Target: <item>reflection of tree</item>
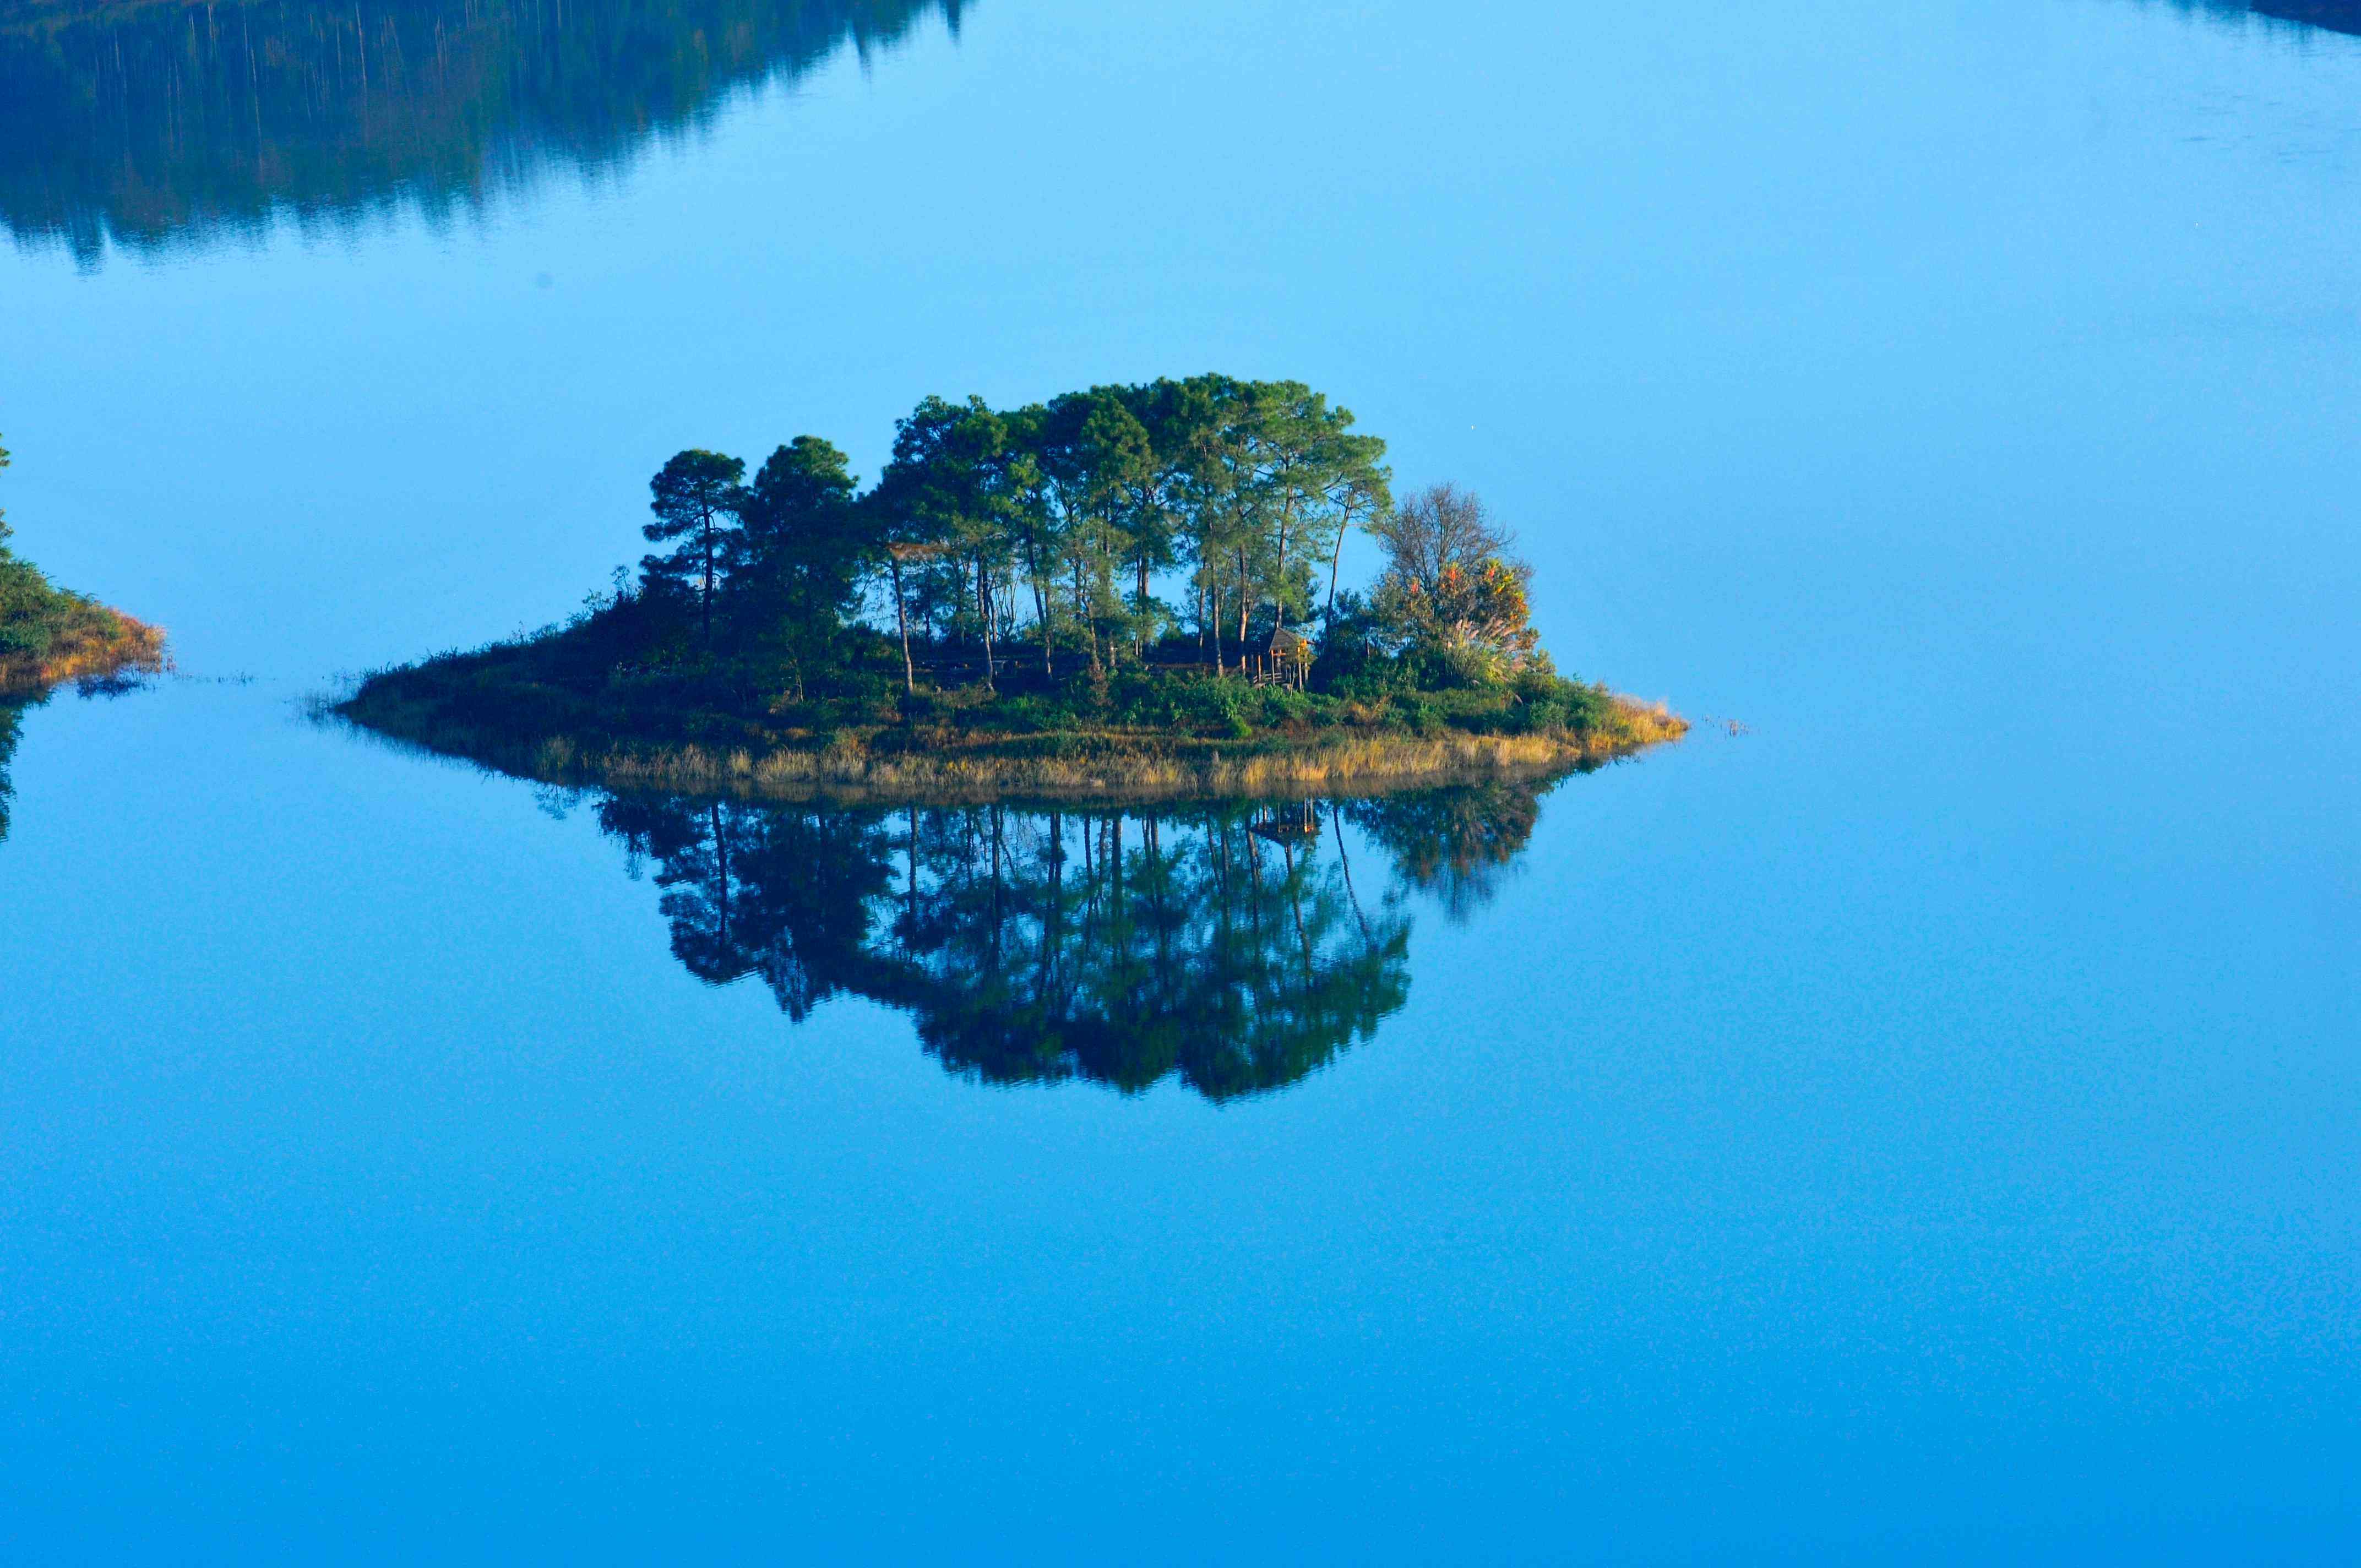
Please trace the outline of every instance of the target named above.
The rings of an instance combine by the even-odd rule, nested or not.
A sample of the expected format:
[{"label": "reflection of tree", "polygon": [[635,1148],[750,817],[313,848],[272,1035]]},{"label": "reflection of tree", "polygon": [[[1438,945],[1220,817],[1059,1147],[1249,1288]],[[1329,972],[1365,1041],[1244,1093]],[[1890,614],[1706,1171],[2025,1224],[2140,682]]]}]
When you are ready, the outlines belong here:
[{"label": "reflection of tree", "polygon": [[1532,788],[1502,783],[1351,802],[1345,808],[1346,818],[1395,856],[1397,872],[1408,884],[1437,896],[1455,924],[1497,894],[1502,877],[1527,843],[1538,819],[1539,797]]},{"label": "reflection of tree", "polygon": [[19,740],[24,704],[0,704],[0,841],[5,841],[10,830],[10,805],[14,793],[10,766]]},{"label": "reflection of tree", "polygon": [[662,911],[672,925],[674,953],[693,974],[716,984],[759,973],[791,1017],[800,1021],[820,1001],[852,982],[871,922],[870,906],[887,882],[882,836],[873,820],[826,810],[618,797],[599,806],[600,825],[639,854],[657,861]]},{"label": "reflection of tree", "polygon": [[61,237],[84,259],[95,259],[105,239],[152,247],[186,233],[254,228],[277,211],[339,220],[402,201],[437,211],[526,181],[552,163],[594,171],[620,162],[653,136],[696,124],[729,92],[777,75],[804,75],[849,39],[862,50],[897,38],[939,8],[956,25],[961,0],[266,0],[203,5],[164,0],[16,0],[0,25],[0,217],[19,238]]},{"label": "reflection of tree", "polygon": [[[999,806],[869,810],[633,797],[607,799],[598,809],[603,828],[654,864],[675,955],[698,977],[719,983],[759,973],[792,1018],[841,991],[912,1012],[924,1047],[950,1069],[1005,1084],[1085,1079],[1136,1091],[1172,1075],[1212,1099],[1227,1099],[1291,1084],[1370,1034],[1407,997],[1409,924],[1397,897],[1364,898],[1345,843],[1295,816],[1282,828],[1234,803],[1148,811],[1027,812]],[[1532,790],[1503,787],[1357,804],[1348,808],[1412,885],[1440,888],[1462,913],[1487,894],[1482,876],[1450,872],[1464,861],[1496,868],[1521,847],[1533,821]]]},{"label": "reflection of tree", "polygon": [[1122,814],[1025,817],[985,807],[906,816],[905,837],[914,841],[891,941],[878,949],[874,996],[916,1012],[925,1047],[946,1063],[993,1081],[1042,1081],[1079,1076],[1137,1090],[1172,1073],[1210,1098],[1226,1098],[1293,1082],[1369,1033],[1405,999],[1407,926],[1395,915],[1367,929],[1351,917],[1338,867],[1300,846],[1264,842],[1240,814],[1218,808],[1129,817]]}]

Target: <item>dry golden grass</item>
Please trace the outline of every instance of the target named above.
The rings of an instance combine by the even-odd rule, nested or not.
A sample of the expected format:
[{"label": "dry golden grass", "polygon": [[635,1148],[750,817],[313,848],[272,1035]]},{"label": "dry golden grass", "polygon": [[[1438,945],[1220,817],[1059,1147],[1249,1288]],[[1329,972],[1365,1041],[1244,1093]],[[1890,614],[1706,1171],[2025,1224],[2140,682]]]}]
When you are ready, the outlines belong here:
[{"label": "dry golden grass", "polygon": [[1137,732],[1106,731],[1069,736],[1061,754],[1016,755],[985,740],[921,751],[871,749],[880,731],[843,734],[825,749],[715,751],[691,745],[657,751],[621,749],[588,753],[564,736],[533,740],[436,729],[419,713],[371,711],[369,729],[434,751],[463,756],[502,772],[555,784],[782,799],[890,800],[955,804],[1001,799],[1039,801],[1145,801],[1192,796],[1290,797],[1319,791],[1373,793],[1458,781],[1544,775],[1602,763],[1682,738],[1689,726],[1664,706],[1618,697],[1613,722],[1580,737],[1377,733],[1320,737],[1295,743],[1227,743]]},{"label": "dry golden grass", "polygon": [[37,660],[22,657],[0,660],[0,693],[36,692],[71,681],[106,678],[129,672],[158,673],[170,667],[165,630],[115,610],[101,609],[87,628],[78,628]]}]

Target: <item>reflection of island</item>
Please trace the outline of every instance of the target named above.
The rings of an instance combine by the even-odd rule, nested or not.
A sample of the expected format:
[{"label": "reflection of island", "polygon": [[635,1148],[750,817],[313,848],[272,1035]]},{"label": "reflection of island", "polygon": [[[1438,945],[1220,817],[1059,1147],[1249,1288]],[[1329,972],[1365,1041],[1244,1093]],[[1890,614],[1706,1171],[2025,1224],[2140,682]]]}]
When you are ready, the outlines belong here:
[{"label": "reflection of island", "polygon": [[597,807],[601,827],[654,866],[675,953],[696,976],[716,984],[758,975],[794,1020],[836,993],[859,994],[913,1014],[924,1047],[949,1069],[1000,1084],[1086,1079],[1137,1091],[1170,1076],[1218,1101],[1290,1085],[1370,1034],[1408,996],[1408,921],[1401,889],[1433,890],[1462,915],[1489,895],[1499,871],[1521,851],[1538,814],[1533,786],[1497,784],[1328,806],[1205,803],[1146,810],[1028,811],[996,806],[895,810],[609,795]]},{"label": "reflection of island", "polygon": [[962,0],[259,0],[199,5],[170,0],[15,0],[0,8],[0,218],[20,240],[62,238],[83,260],[95,260],[107,238],[136,247],[258,227],[277,212],[339,221],[403,202],[439,211],[528,181],[551,164],[595,171],[621,162],[651,137],[695,125],[733,89],[808,72],[848,40],[862,49],[897,39],[939,8],[956,26]]}]

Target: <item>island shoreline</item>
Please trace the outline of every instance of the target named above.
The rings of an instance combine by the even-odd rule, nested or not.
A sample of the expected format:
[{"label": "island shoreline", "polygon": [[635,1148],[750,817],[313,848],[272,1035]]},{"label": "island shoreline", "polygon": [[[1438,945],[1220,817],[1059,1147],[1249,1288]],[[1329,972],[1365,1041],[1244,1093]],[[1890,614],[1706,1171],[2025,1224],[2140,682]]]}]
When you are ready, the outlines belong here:
[{"label": "island shoreline", "polygon": [[[559,786],[788,801],[822,799],[848,804],[1138,803],[1212,799],[1298,799],[1315,795],[1375,795],[1460,784],[1549,779],[1604,766],[1682,740],[1689,725],[1664,706],[1617,695],[1618,733],[1510,734],[1369,732],[1231,740],[1127,731],[1043,731],[918,749],[911,730],[888,725],[840,735],[827,745],[621,746],[560,734],[522,736],[435,723],[426,706],[376,698],[367,687],[319,710],[399,747],[467,762],[506,775]],[[908,749],[877,749],[877,740],[891,738]]]}]

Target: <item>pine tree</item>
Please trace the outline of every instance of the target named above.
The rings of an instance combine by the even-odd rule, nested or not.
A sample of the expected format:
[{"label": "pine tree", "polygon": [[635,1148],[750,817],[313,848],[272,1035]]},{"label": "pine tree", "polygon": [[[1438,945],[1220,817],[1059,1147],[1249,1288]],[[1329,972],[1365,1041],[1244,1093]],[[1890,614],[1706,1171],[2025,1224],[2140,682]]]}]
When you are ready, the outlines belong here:
[{"label": "pine tree", "polygon": [[739,486],[745,468],[741,460],[702,449],[689,449],[674,455],[651,481],[651,508],[657,521],[643,526],[643,536],[652,543],[680,542],[670,555],[644,557],[642,567],[649,579],[697,587],[703,641],[711,645],[713,602],[731,548],[741,499]]}]

